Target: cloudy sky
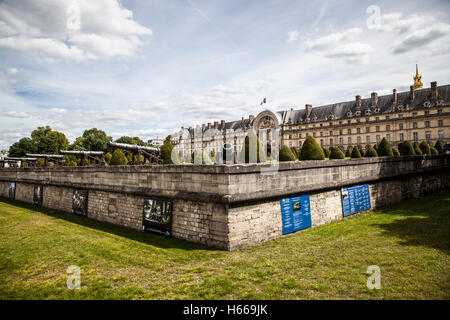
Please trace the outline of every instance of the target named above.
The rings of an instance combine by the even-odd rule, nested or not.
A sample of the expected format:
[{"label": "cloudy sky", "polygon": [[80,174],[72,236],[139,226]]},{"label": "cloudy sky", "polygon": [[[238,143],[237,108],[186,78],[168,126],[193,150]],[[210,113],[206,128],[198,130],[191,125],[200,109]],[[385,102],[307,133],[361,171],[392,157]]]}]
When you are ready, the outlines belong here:
[{"label": "cloudy sky", "polygon": [[104,130],[115,138],[125,135],[139,136],[145,139],[166,135],[187,126],[222,120],[236,120],[261,111],[260,101],[267,96],[268,108],[278,110],[292,107],[303,108],[306,103],[317,105],[350,100],[358,93],[367,98],[372,90],[384,95],[393,89],[408,90],[417,61],[426,87],[432,80],[441,85],[450,83],[450,1],[384,1],[218,0],[0,0],[0,149],[6,148],[38,126],[47,125],[64,132],[72,142],[85,129],[96,127]]}]

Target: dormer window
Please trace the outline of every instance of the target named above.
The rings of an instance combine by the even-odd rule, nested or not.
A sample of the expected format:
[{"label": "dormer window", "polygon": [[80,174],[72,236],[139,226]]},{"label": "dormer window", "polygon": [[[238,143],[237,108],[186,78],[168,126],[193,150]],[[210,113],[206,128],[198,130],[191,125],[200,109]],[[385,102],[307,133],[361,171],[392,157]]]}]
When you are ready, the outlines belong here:
[{"label": "dormer window", "polygon": [[365,111],[365,115],[370,115],[371,114],[371,110],[370,109],[366,109]]},{"label": "dormer window", "polygon": [[425,101],[423,105],[424,105],[425,108],[429,108],[431,105],[432,104],[428,101]]},{"label": "dormer window", "polygon": [[380,112],[380,108],[376,107],[375,107],[374,111],[375,113],[379,113]]},{"label": "dormer window", "polygon": [[361,114],[361,112],[359,110],[355,112],[355,116],[360,116]]},{"label": "dormer window", "polygon": [[347,117],[352,117],[352,112],[349,110],[347,113]]},{"label": "dormer window", "polygon": [[405,107],[401,104],[399,105],[397,106],[399,107],[397,107],[399,111],[403,110],[404,108]]}]

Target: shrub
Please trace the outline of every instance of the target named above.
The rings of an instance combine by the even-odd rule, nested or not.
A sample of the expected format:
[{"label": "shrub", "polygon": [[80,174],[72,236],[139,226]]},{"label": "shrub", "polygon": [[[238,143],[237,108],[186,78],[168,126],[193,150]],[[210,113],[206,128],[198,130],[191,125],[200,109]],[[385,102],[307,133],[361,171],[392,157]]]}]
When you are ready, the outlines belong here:
[{"label": "shrub", "polygon": [[365,153],[363,149],[362,148],[358,148],[361,155],[361,157],[365,157]]},{"label": "shrub", "polygon": [[172,157],[172,151],[174,147],[173,146],[170,140],[171,138],[170,134],[169,136],[167,136],[163,144],[160,149],[160,151],[161,157],[165,165],[166,164],[173,164]]},{"label": "shrub", "polygon": [[112,157],[110,163],[110,165],[126,165],[128,162],[127,158],[122,151],[123,150],[117,149],[113,152]]},{"label": "shrub", "polygon": [[305,141],[302,147],[301,152],[301,159],[304,160],[323,160],[325,159],[325,155],[320,145],[312,136],[308,136]]},{"label": "shrub", "polygon": [[378,157],[378,155],[376,151],[373,147],[369,146],[370,147],[366,150],[365,155],[365,157]]},{"label": "shrub", "polygon": [[349,157],[347,158],[351,157],[352,147],[349,146],[347,149],[346,154],[345,152],[345,157]]},{"label": "shrub", "polygon": [[109,166],[112,156],[113,155],[109,152],[105,154],[105,160],[106,164],[108,164]]},{"label": "shrub", "polygon": [[419,147],[416,147],[414,150],[416,155],[423,155],[423,153]]},{"label": "shrub", "polygon": [[266,156],[264,152],[264,149],[259,139],[256,134],[256,132],[252,129],[250,130],[249,130],[247,135],[245,138],[244,146],[241,151],[239,155],[239,163],[249,163],[250,161],[250,153],[249,155],[250,145],[249,147],[250,140],[256,139],[256,157],[257,157],[256,161],[259,162],[265,162],[267,161]]},{"label": "shrub", "polygon": [[378,150],[376,150],[379,156],[393,156],[393,152],[391,147],[389,143],[386,138],[383,138],[380,143],[378,147]]},{"label": "shrub", "polygon": [[439,140],[437,140],[434,147],[438,152],[439,154],[443,153],[443,143]]},{"label": "shrub", "polygon": [[431,154],[438,154],[438,150],[434,147],[430,147]]},{"label": "shrub", "polygon": [[413,147],[409,141],[406,141],[402,143],[401,146],[400,150],[399,150],[401,155],[415,155],[415,152]]},{"label": "shrub", "polygon": [[352,151],[351,154],[351,158],[361,158],[361,154],[357,146],[355,146]]},{"label": "shrub", "polygon": [[378,151],[378,145],[377,144],[373,144],[375,145],[373,146],[374,150],[378,153],[379,149]]},{"label": "shrub", "polygon": [[397,148],[392,148],[393,154],[395,156],[400,156],[400,153]]},{"label": "shrub", "polygon": [[280,150],[279,157],[279,161],[295,161],[296,159],[295,155],[294,154],[291,149],[287,146],[283,145]]},{"label": "shrub", "polygon": [[343,153],[339,147],[335,147],[334,149],[332,146],[329,157],[331,159],[344,159],[345,157],[344,153]]},{"label": "shrub", "polygon": [[323,151],[326,158],[329,158],[330,154],[330,152],[327,148],[323,148]]},{"label": "shrub", "polygon": [[300,154],[298,150],[296,149],[298,148],[292,147],[291,150],[294,155],[296,158],[296,160],[300,160]]},{"label": "shrub", "polygon": [[338,147],[343,154],[344,152],[344,148],[342,146],[338,146]]},{"label": "shrub", "polygon": [[426,141],[422,141],[419,146],[419,147],[421,150],[423,154],[431,154],[430,147]]}]

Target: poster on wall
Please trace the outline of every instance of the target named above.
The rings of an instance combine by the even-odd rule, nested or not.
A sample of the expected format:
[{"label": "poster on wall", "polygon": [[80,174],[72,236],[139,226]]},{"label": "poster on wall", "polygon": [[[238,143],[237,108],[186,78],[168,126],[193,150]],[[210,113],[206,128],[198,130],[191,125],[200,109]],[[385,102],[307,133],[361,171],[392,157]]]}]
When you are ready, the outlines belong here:
[{"label": "poster on wall", "polygon": [[369,187],[368,183],[363,185],[359,185],[341,189],[342,204],[344,217],[360,212],[368,210],[371,208],[370,193]]},{"label": "poster on wall", "polygon": [[143,219],[143,230],[163,234],[167,236],[171,236],[172,218],[172,201],[158,199],[144,198]]},{"label": "poster on wall", "polygon": [[34,190],[33,201],[34,205],[41,206],[42,206],[43,192],[43,186],[41,185],[36,185],[34,186]]},{"label": "poster on wall", "polygon": [[290,233],[311,227],[312,223],[311,223],[310,200],[310,195],[302,195],[281,199],[280,201],[282,217],[282,233],[286,234]]},{"label": "poster on wall", "polygon": [[75,190],[73,194],[72,213],[79,214],[77,215],[87,216],[87,209],[88,195],[88,191],[86,190]]},{"label": "poster on wall", "polygon": [[15,197],[16,183],[14,182],[10,182],[9,185],[9,190],[8,194],[10,199],[15,199]]}]

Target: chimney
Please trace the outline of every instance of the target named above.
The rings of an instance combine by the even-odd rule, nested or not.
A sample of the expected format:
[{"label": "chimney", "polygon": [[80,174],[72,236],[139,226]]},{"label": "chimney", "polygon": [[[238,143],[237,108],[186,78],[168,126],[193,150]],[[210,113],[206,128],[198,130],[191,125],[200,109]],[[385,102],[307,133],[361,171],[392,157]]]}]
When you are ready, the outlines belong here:
[{"label": "chimney", "polygon": [[221,128],[222,130],[225,129],[225,120],[221,120]]},{"label": "chimney", "polygon": [[214,121],[214,129],[218,129],[218,121]]},{"label": "chimney", "polygon": [[211,123],[208,123],[207,125],[208,129],[211,129]]},{"label": "chimney", "polygon": [[357,108],[361,108],[361,97],[362,96],[358,95],[356,97],[355,95],[356,107]]},{"label": "chimney", "polygon": [[376,92],[372,92],[371,95],[371,105],[373,106],[377,106],[378,100],[378,96]]},{"label": "chimney", "polygon": [[414,86],[410,86],[410,100],[414,100]]},{"label": "chimney", "polygon": [[436,99],[438,95],[437,87],[437,83],[438,82],[434,81],[432,82],[431,83],[431,95],[433,99]]},{"label": "chimney", "polygon": [[254,120],[254,115],[249,115],[249,119],[250,125],[252,125]]},{"label": "chimney", "polygon": [[206,128],[206,124],[202,124],[202,132],[204,132]]},{"label": "chimney", "polygon": [[393,102],[396,103],[397,103],[398,99],[397,90],[395,89],[393,89]]},{"label": "chimney", "polygon": [[309,118],[311,114],[312,110],[312,105],[308,104],[306,104],[305,107],[306,113],[306,117]]}]

